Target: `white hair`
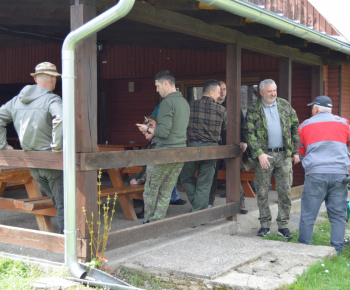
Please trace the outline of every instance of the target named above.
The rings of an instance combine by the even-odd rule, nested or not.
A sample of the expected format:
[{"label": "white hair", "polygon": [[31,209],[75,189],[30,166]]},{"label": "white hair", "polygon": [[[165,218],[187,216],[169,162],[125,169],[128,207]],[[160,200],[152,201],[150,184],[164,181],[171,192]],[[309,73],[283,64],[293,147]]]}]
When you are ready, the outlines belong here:
[{"label": "white hair", "polygon": [[317,107],[320,113],[321,112],[327,112],[332,113],[332,108],[322,106],[318,105],[314,105],[314,107]]},{"label": "white hair", "polygon": [[265,88],[265,86],[270,86],[275,85],[277,89],[277,86],[274,80],[270,79],[266,79],[262,81],[261,81],[259,85],[259,91],[261,91],[262,92]]}]

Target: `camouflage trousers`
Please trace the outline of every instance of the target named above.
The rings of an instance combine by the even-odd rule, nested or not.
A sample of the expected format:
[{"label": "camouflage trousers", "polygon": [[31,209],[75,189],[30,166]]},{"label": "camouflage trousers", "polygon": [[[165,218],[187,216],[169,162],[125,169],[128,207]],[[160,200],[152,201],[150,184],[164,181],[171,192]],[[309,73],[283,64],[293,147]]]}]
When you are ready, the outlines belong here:
[{"label": "camouflage trousers", "polygon": [[167,164],[160,164],[152,166],[147,166],[147,174],[146,181],[143,194],[144,202],[144,221],[154,221],[162,219],[166,216],[166,214],[174,187],[176,184],[180,173],[184,163],[169,163]]},{"label": "camouflage trousers", "polygon": [[259,219],[262,228],[270,228],[271,218],[271,213],[268,200],[269,187],[272,175],[273,173],[275,180],[276,188],[278,196],[278,210],[277,221],[278,229],[286,228],[288,224],[291,207],[291,188],[293,176],[292,165],[291,158],[285,158],[285,152],[271,152],[267,153],[274,158],[269,159],[270,165],[269,169],[263,169],[258,161],[256,162],[255,177],[254,183],[256,184],[257,190],[257,200],[259,211]]}]

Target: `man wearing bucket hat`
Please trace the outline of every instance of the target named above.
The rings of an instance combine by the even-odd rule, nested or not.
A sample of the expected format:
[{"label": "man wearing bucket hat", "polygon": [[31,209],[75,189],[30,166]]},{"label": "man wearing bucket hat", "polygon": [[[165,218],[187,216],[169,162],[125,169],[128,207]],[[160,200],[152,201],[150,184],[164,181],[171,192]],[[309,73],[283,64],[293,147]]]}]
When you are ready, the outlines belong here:
[{"label": "man wearing bucket hat", "polygon": [[[35,72],[30,75],[34,77],[35,85],[28,85],[23,88],[20,93],[0,108],[0,149],[14,149],[6,142],[6,125],[12,121],[20,141],[21,146],[24,151],[61,151],[63,142],[62,133],[62,102],[60,97],[52,92],[55,88],[56,84],[56,78],[61,75],[57,71],[56,66],[48,62],[39,63],[35,68]],[[29,168],[33,177],[41,186],[47,195],[52,199],[57,211],[56,219],[59,233],[63,233],[64,227],[63,174],[63,170],[57,170],[34,168]]]},{"label": "man wearing bucket hat", "polygon": [[346,222],[346,209],[347,185],[341,182],[348,175],[350,163],[347,153],[350,142],[349,120],[332,114],[332,100],[327,96],[319,96],[307,106],[312,106],[312,117],[306,120],[300,125],[298,130],[300,135],[299,148],[299,153],[305,172],[305,181],[302,194],[301,203],[301,211],[299,227],[299,234],[298,243],[311,244],[314,223],[322,203],[324,200],[331,224],[331,232],[330,241],[331,245],[340,254],[343,250]]}]

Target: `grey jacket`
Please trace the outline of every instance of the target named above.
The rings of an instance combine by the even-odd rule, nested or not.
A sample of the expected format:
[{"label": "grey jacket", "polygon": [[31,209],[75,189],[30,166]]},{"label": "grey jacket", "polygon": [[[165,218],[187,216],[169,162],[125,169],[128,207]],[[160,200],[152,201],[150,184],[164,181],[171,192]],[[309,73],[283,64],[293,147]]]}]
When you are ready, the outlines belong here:
[{"label": "grey jacket", "polygon": [[2,106],[0,108],[0,149],[7,149],[8,145],[6,139],[6,124],[13,122],[23,150],[28,151],[61,151],[63,141],[62,130],[62,102],[60,97],[45,88],[38,85],[29,85],[24,87],[18,95]]}]

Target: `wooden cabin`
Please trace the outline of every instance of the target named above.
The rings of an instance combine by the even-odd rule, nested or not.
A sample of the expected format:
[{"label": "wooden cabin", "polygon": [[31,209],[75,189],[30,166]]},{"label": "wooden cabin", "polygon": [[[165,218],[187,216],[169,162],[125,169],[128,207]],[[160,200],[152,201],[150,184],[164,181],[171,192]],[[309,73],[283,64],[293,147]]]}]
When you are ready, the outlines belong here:
[{"label": "wooden cabin", "polygon": [[[334,113],[350,119],[350,44],[339,40],[339,34],[307,0],[271,0],[230,1],[236,4],[243,1],[247,6],[243,9],[278,17],[277,25],[271,25],[196,0],[137,0],[131,12],[125,17],[81,43],[76,50],[76,76],[77,186],[78,204],[89,210],[96,210],[96,168],[122,168],[125,164],[143,165],[149,162],[163,162],[170,153],[165,150],[155,156],[125,154],[121,152],[98,152],[98,144],[116,145],[145,142],[134,124],[142,121],[144,116],[150,115],[161,99],[155,92],[153,77],[159,70],[168,69],[175,75],[178,88],[189,101],[194,88],[201,87],[208,78],[226,80],[228,91],[227,99],[229,122],[227,137],[228,145],[216,150],[204,150],[201,156],[179,149],[183,161],[202,159],[227,158],[227,204],[207,211],[161,221],[156,226],[150,224],[126,231],[111,233],[109,248],[116,247],[164,233],[170,225],[175,230],[224,217],[231,217],[238,213],[240,152],[238,148],[239,140],[239,111],[256,99],[256,87],[262,79],[271,78],[277,82],[279,96],[290,101],[301,122],[311,115],[310,108],[306,106],[315,96],[323,94],[330,96],[334,105]],[[1,3],[0,18],[0,105],[15,96],[24,85],[34,83],[30,74],[38,62],[51,61],[61,70],[61,51],[63,40],[69,32],[116,4],[115,0],[53,0],[15,1],[6,0]],[[62,168],[62,155],[40,155],[19,150],[14,152],[0,152],[0,166]],[[38,245],[31,246],[60,252],[64,251],[64,238],[58,235],[53,239],[41,231],[30,233],[17,229],[0,227],[1,241],[21,244],[27,239],[18,239],[18,235],[43,241]],[[84,216],[79,211],[77,224],[80,234],[78,244],[80,258],[87,258],[89,237],[85,224]],[[284,31],[281,23],[285,20],[319,37],[323,35],[327,41],[319,43]],[[294,167],[294,186],[303,185],[304,173],[300,164]],[[118,159],[102,162],[101,153]],[[9,127],[8,138],[16,138],[15,131]],[[61,96],[61,86],[58,81],[56,92]],[[56,247],[48,246],[54,242]]]}]

